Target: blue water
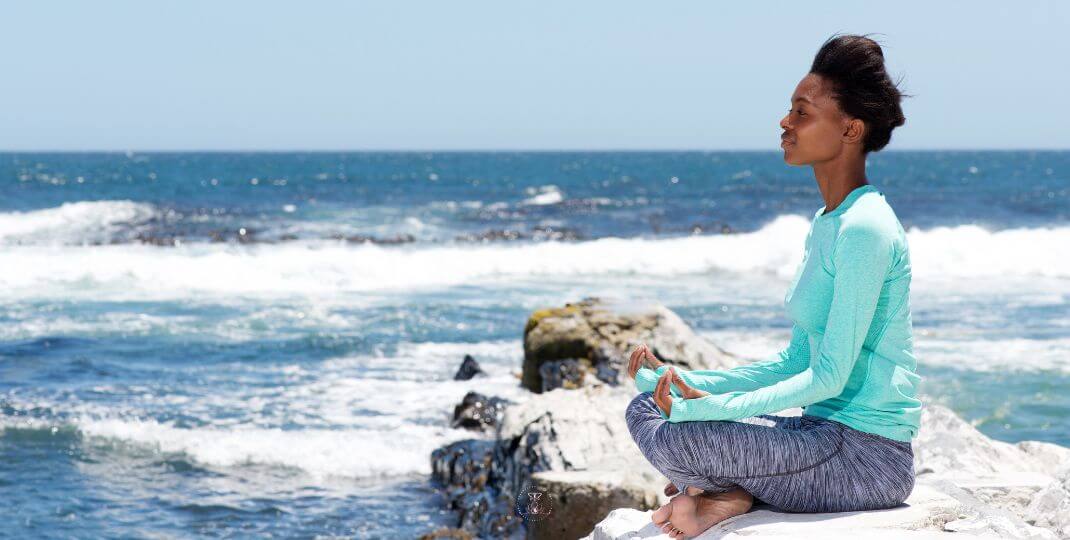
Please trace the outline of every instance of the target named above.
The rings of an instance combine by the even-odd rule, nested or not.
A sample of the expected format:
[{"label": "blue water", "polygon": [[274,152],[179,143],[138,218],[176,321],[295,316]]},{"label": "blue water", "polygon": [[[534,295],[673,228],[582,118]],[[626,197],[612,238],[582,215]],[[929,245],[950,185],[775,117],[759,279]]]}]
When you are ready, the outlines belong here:
[{"label": "blue water", "polygon": [[[781,298],[800,256],[808,221],[823,203],[810,169],[784,166],[779,152],[531,153],[83,154],[0,154],[0,435],[0,535],[42,538],[160,536],[411,537],[453,520],[428,480],[430,450],[472,434],[447,427],[453,407],[469,389],[522,401],[527,395],[517,387],[523,324],[531,310],[594,295],[663,302],[719,346],[755,359],[779,350],[790,336]],[[914,265],[912,310],[924,397],[950,406],[992,437],[1010,441],[1033,439],[1070,444],[1070,152],[884,152],[871,156],[867,176],[886,195],[908,232]],[[464,354],[473,354],[490,376],[484,379],[451,380]]]}]

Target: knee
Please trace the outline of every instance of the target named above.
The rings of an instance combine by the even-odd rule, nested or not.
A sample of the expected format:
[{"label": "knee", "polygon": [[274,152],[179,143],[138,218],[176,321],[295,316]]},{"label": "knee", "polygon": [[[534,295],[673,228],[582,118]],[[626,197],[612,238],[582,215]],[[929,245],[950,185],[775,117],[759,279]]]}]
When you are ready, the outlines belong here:
[{"label": "knee", "polygon": [[625,417],[629,420],[649,417],[652,411],[656,406],[653,400],[652,393],[648,392],[642,392],[635,396],[629,403],[626,409]]},{"label": "knee", "polygon": [[648,392],[643,392],[634,397],[627,406],[625,414],[626,422],[633,438],[638,438],[641,433],[648,433],[653,426],[651,423],[652,420],[662,421],[661,414],[656,410],[656,405],[653,401],[652,394]]}]

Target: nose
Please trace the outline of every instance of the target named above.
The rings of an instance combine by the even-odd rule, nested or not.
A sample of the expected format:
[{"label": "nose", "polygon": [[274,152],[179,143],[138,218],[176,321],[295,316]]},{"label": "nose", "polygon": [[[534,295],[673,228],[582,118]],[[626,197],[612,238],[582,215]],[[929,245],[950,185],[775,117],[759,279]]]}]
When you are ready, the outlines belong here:
[{"label": "nose", "polygon": [[790,115],[790,111],[780,120],[779,126],[786,131],[791,129],[791,124],[789,123]]}]

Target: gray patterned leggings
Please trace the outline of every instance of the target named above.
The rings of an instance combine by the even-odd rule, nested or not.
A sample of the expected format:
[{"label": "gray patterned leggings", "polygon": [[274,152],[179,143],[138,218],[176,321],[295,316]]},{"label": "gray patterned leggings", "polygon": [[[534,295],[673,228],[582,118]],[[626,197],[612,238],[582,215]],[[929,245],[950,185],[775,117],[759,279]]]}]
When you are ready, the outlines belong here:
[{"label": "gray patterned leggings", "polygon": [[627,407],[626,418],[632,437],[651,464],[682,491],[691,485],[710,492],[722,492],[741,487],[759,500],[790,512],[831,512],[881,509],[897,506],[908,497],[914,486],[913,450],[910,444],[856,430],[837,422],[815,416],[785,417],[765,415],[736,422],[714,421],[670,423],[663,418],[650,392],[642,392]]}]

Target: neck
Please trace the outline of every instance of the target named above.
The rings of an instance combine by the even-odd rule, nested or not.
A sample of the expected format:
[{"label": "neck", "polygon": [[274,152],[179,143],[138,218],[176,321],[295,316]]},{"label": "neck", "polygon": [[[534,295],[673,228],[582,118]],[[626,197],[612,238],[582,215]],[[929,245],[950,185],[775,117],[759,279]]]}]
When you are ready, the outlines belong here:
[{"label": "neck", "polygon": [[868,183],[865,172],[865,158],[860,154],[853,154],[849,155],[843,154],[831,160],[817,163],[812,165],[816,181],[820,190],[825,203],[825,213],[833,211],[847,196],[853,190]]}]

